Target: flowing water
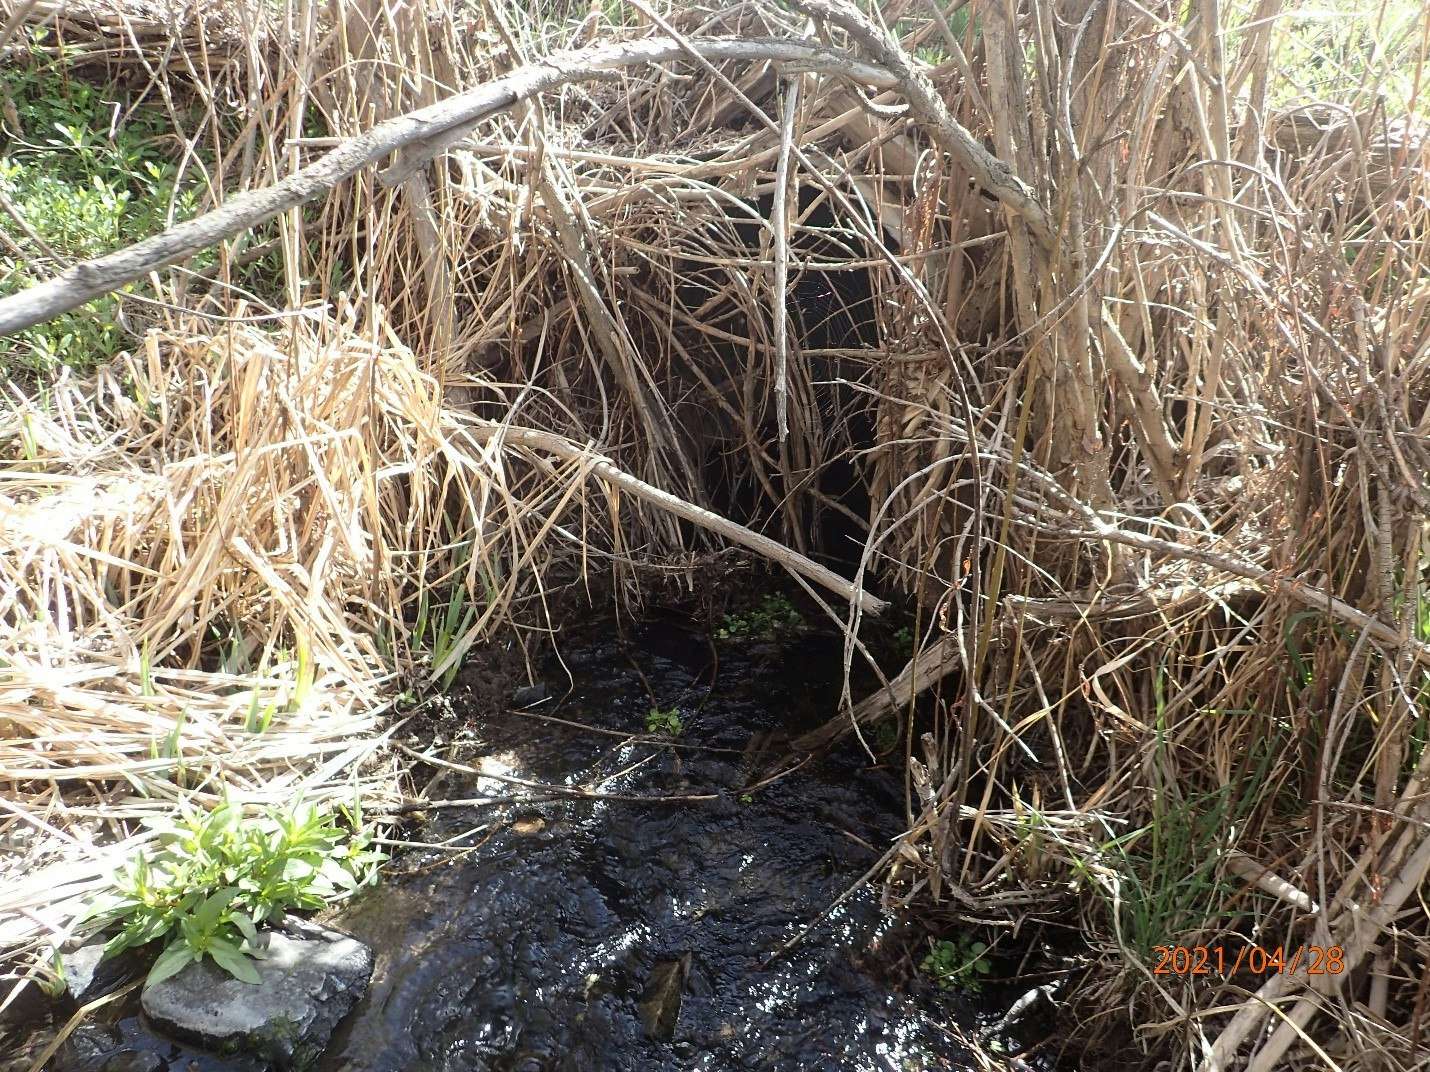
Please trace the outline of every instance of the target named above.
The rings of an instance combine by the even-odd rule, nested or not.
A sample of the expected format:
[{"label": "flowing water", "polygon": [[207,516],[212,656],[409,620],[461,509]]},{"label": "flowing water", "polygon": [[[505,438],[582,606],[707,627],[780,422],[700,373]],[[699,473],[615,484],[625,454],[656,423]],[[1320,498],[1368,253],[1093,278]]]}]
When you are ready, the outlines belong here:
[{"label": "flowing water", "polygon": [[[377,956],[372,989],[335,1036],[319,1072],[598,1072],[628,1070],[930,1070],[976,1068],[952,1025],[976,1028],[977,1014],[954,990],[941,991],[917,972],[918,940],[881,907],[877,885],[860,885],[902,828],[905,804],[900,774],[851,746],[758,786],[783,760],[782,738],[812,727],[836,709],[841,651],[835,638],[803,638],[789,644],[714,644],[702,633],[666,622],[616,637],[614,625],[550,663],[539,703],[525,689],[526,710],[495,710],[454,696],[434,749],[430,722],[412,746],[434,750],[457,767],[426,764],[417,770],[433,799],[504,798],[507,803],[434,809],[400,836],[445,846],[398,853],[382,883],[326,921],[372,944]],[[71,1072],[239,1071],[259,1068],[252,1060],[205,1057],[151,1035],[130,1007],[116,1009],[55,1066]],[[678,712],[678,735],[646,733],[651,708]],[[533,783],[581,792],[555,795]]]},{"label": "flowing water", "polygon": [[[472,712],[470,738],[456,748],[462,763],[491,773],[629,797],[709,798],[656,804],[617,799],[579,799],[513,808],[506,817],[487,809],[443,814],[428,827],[429,841],[465,834],[469,855],[419,851],[400,860],[407,877],[393,878],[337,922],[379,950],[376,984],[324,1064],[325,1069],[397,1070],[940,1069],[972,1066],[946,1025],[970,1011],[911,972],[904,934],[880,908],[877,887],[857,889],[787,952],[780,951],[860,881],[902,828],[903,790],[898,774],[849,749],[752,791],[747,787],[780,758],[777,737],[811,727],[834,709],[840,655],[832,639],[718,652],[703,635],[652,625],[631,638],[570,652],[549,678],[550,700],[521,715]],[[528,793],[508,782],[457,774],[443,781],[440,797]],[[637,738],[652,707],[680,710],[679,746]]]}]

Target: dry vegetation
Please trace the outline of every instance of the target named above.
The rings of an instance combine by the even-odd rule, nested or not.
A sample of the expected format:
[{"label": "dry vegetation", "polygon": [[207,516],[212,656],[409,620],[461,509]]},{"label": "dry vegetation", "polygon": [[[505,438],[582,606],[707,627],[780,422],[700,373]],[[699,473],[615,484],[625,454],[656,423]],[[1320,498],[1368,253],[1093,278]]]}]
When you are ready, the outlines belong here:
[{"label": "dry vegetation", "polygon": [[[1399,60],[1315,68],[1323,103],[1295,99],[1290,57],[1319,53],[1275,0],[1244,8],[1063,0],[885,3],[880,23],[823,0],[675,7],[431,3],[416,11],[360,1],[162,10],[4,1],[13,47],[47,23],[78,69],[202,106],[203,122],[174,133],[211,209],[240,190],[272,187],[344,140],[567,49],[668,38],[683,60],[653,64],[563,56],[547,86],[413,141],[259,231],[233,238],[208,267],[155,274],[122,304],[137,341],[115,364],[6,391],[0,495],[0,805],[7,846],[0,943],[32,952],[66,931],[77,900],[144,837],[135,820],[180,798],[396,800],[399,771],[383,740],[393,699],[414,673],[441,679],[475,644],[545,628],[552,591],[589,580],[629,601],[657,574],[691,578],[730,536],[793,567],[848,629],[850,660],[877,604],[810,563],[817,517],[842,510],[868,533],[858,580],[914,614],[918,654],[903,674],[802,743],[811,747],[883,718],[909,727],[911,830],[887,861],[892,898],[947,919],[1078,924],[1091,953],[1059,993],[1079,1044],[1112,1037],[1173,1068],[1419,1068],[1427,1056],[1430,650],[1430,296],[1426,143],[1416,122],[1426,20],[1401,20]],[[1345,973],[1153,975],[1159,945],[1243,947],[1341,946]],[[739,499],[788,552],[701,512]],[[795,63],[758,60],[764,37],[829,46]],[[282,263],[266,296],[242,291],[256,246]],[[873,505],[863,511],[825,469],[838,463]],[[747,39],[749,60],[710,43],[727,34]]]}]

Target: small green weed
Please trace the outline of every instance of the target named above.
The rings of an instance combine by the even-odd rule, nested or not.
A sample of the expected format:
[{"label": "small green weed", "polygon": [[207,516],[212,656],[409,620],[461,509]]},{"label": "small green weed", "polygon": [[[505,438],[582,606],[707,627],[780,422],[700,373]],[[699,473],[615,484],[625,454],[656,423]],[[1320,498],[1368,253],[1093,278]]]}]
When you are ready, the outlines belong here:
[{"label": "small green weed", "polygon": [[[1228,901],[1238,888],[1218,876],[1218,863],[1262,804],[1276,793],[1280,780],[1276,775],[1280,732],[1259,739],[1242,756],[1226,781],[1210,789],[1159,792],[1152,797],[1148,824],[1111,839],[1094,856],[1076,863],[1075,874],[1092,882],[1105,903],[1120,946],[1129,954],[1150,961],[1157,946],[1192,941],[1199,930],[1226,917]],[[1249,719],[1260,718],[1254,711],[1222,712]],[[1165,732],[1158,718],[1158,733]]]},{"label": "small green weed", "polygon": [[90,899],[81,920],[102,930],[117,924],[120,930],[105,945],[105,955],[163,939],[167,945],[150,970],[149,983],[164,979],[206,956],[235,977],[254,984],[260,980],[251,962],[256,955],[257,925],[279,919],[289,909],[310,910],[350,895],[376,877],[376,867],[386,856],[370,848],[366,835],[355,835],[312,805],[298,803],[286,809],[270,809],[257,817],[245,817],[239,807],[228,803],[210,812],[185,812],[176,819],[149,818],[144,823],[157,833],[157,847],[144,852],[115,875],[111,889]]},{"label": "small green weed", "polygon": [[277,712],[277,704],[273,700],[265,703],[258,687],[256,685],[250,692],[250,701],[245,720],[245,728],[248,733],[255,734],[265,733],[271,724],[274,717]]},{"label": "small green weed", "polygon": [[908,660],[914,655],[914,638],[911,630],[907,627],[902,627],[891,634],[889,643],[891,651],[898,657]]},{"label": "small green weed", "polygon": [[[465,582],[454,578],[444,600],[430,589],[424,589],[419,596],[417,619],[413,632],[416,645],[429,653],[434,671],[441,668],[436,682],[443,691],[450,688],[462,666],[462,660],[455,651],[477,618],[479,609],[472,601]],[[470,545],[464,545],[455,554],[453,574],[465,569],[470,553]]]},{"label": "small green weed", "polygon": [[765,596],[757,608],[742,614],[726,614],[720,627],[715,632],[715,638],[722,640],[776,641],[786,640],[805,631],[807,626],[803,617],[783,594],[773,593]]},{"label": "small green weed", "polygon": [[668,710],[662,710],[656,706],[652,706],[646,718],[647,733],[678,737],[683,732],[683,725],[678,707],[673,707]]},{"label": "small green weed", "polygon": [[982,978],[991,972],[992,963],[985,955],[989,948],[986,943],[972,939],[970,935],[964,934],[953,940],[930,941],[930,950],[921,963],[922,970],[937,982],[941,988],[959,989],[974,993],[981,991]]}]

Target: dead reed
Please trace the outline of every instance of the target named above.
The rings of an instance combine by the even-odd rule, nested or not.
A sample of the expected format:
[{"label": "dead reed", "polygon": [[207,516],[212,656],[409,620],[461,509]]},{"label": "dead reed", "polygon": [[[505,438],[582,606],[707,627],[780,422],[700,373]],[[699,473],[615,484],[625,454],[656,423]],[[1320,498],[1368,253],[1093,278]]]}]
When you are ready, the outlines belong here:
[{"label": "dead reed", "polygon": [[[134,820],[183,796],[396,796],[397,762],[382,746],[395,685],[419,667],[439,677],[498,629],[539,624],[551,588],[599,572],[625,597],[729,537],[783,561],[833,605],[856,659],[873,580],[916,615],[918,649],[905,672],[809,737],[808,747],[889,718],[906,730],[912,821],[887,878],[894,900],[1015,931],[1039,920],[1077,921],[1094,953],[1058,994],[1084,1043],[1112,1033],[1173,1068],[1417,1067],[1423,1062],[1430,815],[1424,801],[1430,618],[1425,576],[1430,493],[1430,287],[1425,277],[1429,190],[1416,67],[1406,115],[1376,104],[1386,73],[1348,79],[1340,101],[1287,103],[1275,62],[1294,16],[1274,0],[1242,8],[1054,0],[888,4],[875,16],[826,0],[728,5],[532,11],[501,3],[401,8],[364,2],[224,8],[242,46],[213,48],[182,14],[151,33],[115,5],[66,12],[9,2],[19,33],[47,18],[89,45],[76,59],[137,69],[208,104],[212,121],[182,135],[209,160],[211,198],[274,185],[348,138],[559,53],[568,73],[591,42],[674,41],[685,61],[604,69],[424,142],[223,248],[212,270],[158,274],[125,308],[151,332],[117,365],[13,399],[0,424],[3,449],[0,721],[5,833],[21,850],[0,895],[0,942],[38,944],[64,932],[74,902],[139,836]],[[1339,947],[1345,971],[1156,975],[1159,945],[1241,949]],[[862,74],[731,59],[701,47],[726,36],[801,42],[858,58]],[[815,518],[832,511],[867,533],[854,588],[813,570]],[[271,320],[239,293],[249,240],[282,255]],[[740,496],[779,548],[701,511]],[[851,463],[867,514],[829,476]]]}]

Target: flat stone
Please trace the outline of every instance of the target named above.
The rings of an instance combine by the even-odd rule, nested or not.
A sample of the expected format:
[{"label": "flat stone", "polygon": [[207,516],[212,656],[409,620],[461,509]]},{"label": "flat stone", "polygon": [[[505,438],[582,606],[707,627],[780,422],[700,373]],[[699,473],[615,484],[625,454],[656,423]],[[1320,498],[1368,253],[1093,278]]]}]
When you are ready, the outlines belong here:
[{"label": "flat stone", "polygon": [[663,1041],[670,1041],[674,1034],[692,961],[691,954],[685,953],[678,957],[657,963],[652,972],[651,980],[638,1003],[639,1016],[648,1036]]},{"label": "flat stone", "polygon": [[535,684],[519,687],[512,693],[511,700],[512,706],[520,709],[530,707],[547,699],[549,694],[548,686],[543,681]]},{"label": "flat stone", "polygon": [[67,991],[76,1003],[85,1004],[120,988],[136,973],[137,957],[133,950],[124,950],[112,957],[106,959],[103,952],[105,941],[104,937],[96,936],[72,951],[62,953],[59,958]]},{"label": "flat stone", "polygon": [[250,985],[231,976],[208,960],[189,965],[176,975],[144,989],[141,1002],[144,1013],[157,1028],[179,1039],[225,1053],[248,1052],[283,1070],[301,1070],[313,1063],[326,1047],[337,1024],[365,993],[374,964],[370,948],[353,938],[305,924],[296,935],[273,930],[264,934],[267,959],[254,962],[262,982]]}]

